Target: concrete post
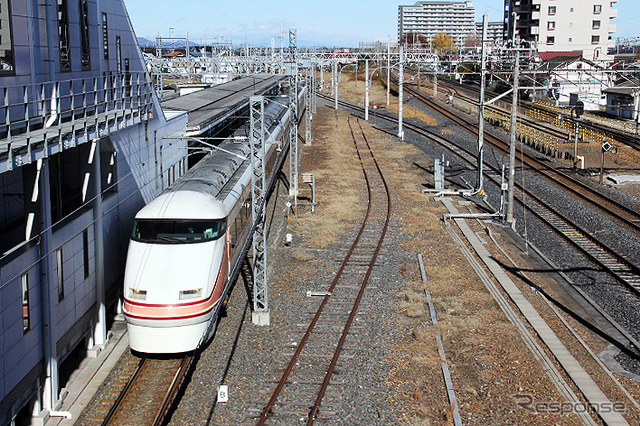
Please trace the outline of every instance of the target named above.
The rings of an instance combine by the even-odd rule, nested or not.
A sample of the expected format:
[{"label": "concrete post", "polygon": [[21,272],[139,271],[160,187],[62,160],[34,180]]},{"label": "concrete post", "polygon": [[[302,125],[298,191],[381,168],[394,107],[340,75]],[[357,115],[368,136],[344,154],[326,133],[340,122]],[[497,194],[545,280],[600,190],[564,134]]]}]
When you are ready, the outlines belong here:
[{"label": "concrete post", "polygon": [[99,141],[93,140],[91,150],[91,157],[88,163],[93,163],[94,187],[95,196],[93,204],[94,222],[95,269],[97,320],[94,331],[94,344],[100,346],[104,345],[107,339],[106,318],[105,284],[104,251],[103,218],[102,188],[101,179],[101,166],[100,145]]},{"label": "concrete post", "polygon": [[506,220],[512,227],[515,226],[513,214],[514,204],[515,167],[515,163],[517,119],[518,96],[519,84],[519,52],[516,45],[514,47],[515,57],[515,61],[513,77],[514,81],[513,86],[513,93],[511,114],[510,133],[509,169],[508,182],[507,205]]},{"label": "concrete post", "polygon": [[43,409],[53,411],[57,410],[59,382],[57,353],[52,311],[55,304],[52,294],[54,285],[52,278],[56,276],[53,272],[50,260],[52,245],[51,202],[50,193],[50,187],[48,158],[38,160],[37,166],[39,173],[39,186],[41,229],[39,248],[40,248],[40,277],[42,320],[42,329],[45,369],[45,378],[43,386]]}]

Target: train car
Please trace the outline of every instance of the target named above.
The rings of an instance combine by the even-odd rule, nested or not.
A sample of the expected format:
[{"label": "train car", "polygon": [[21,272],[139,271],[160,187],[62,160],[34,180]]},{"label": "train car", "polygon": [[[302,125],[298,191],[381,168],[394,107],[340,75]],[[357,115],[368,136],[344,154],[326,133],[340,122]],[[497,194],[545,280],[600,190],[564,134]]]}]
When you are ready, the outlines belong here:
[{"label": "train car", "polygon": [[[250,148],[248,142],[230,138],[205,157],[160,195],[137,213],[127,255],[123,294],[123,309],[127,324],[130,348],[135,351],[146,353],[178,353],[194,350],[200,342],[211,338],[216,328],[209,325],[224,299],[229,288],[230,272],[235,264],[242,261],[241,248],[249,237],[252,223],[251,212],[251,185]],[[278,166],[284,156],[278,141],[284,139],[291,113],[286,107],[289,97],[281,97],[275,102],[270,102],[265,108],[265,128],[269,129],[265,160],[269,176]],[[247,136],[248,123],[236,131],[233,136]]]}]

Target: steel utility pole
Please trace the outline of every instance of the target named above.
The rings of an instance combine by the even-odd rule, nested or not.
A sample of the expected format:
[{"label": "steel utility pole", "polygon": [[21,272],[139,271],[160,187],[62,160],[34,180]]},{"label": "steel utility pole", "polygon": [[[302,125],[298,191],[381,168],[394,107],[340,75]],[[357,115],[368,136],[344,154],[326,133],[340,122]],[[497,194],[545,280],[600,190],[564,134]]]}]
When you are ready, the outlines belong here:
[{"label": "steel utility pole", "polygon": [[370,85],[369,80],[369,61],[367,58],[365,61],[365,121],[368,121],[369,117],[369,89]]},{"label": "steel utility pole", "polygon": [[486,47],[488,27],[488,14],[486,11],[483,17],[483,28],[481,46],[482,46],[481,69],[481,77],[479,106],[478,129],[478,171],[476,191],[474,192],[481,193],[483,190],[483,155],[484,133],[485,94],[486,66]]},{"label": "steel utility pole", "polygon": [[252,243],[253,257],[253,300],[252,323],[258,325],[270,325],[270,313],[268,303],[267,258],[267,246],[266,242],[267,230],[267,223],[265,219],[265,210],[264,201],[266,197],[266,170],[264,161],[265,155],[264,108],[264,96],[251,96],[249,105],[250,127],[251,163],[252,172],[251,176],[252,196],[252,215],[255,226]]},{"label": "steel utility pole", "polygon": [[399,101],[398,110],[398,137],[402,140],[404,140],[403,123],[403,81],[404,77],[403,62],[403,47],[404,46],[400,45],[399,50],[399,80],[398,103]]},{"label": "steel utility pole", "polygon": [[334,91],[335,100],[334,103],[334,108],[337,112],[338,108],[338,82],[339,78],[338,71],[338,64],[337,60],[334,60],[333,66],[334,78],[334,86],[335,84]]},{"label": "steel utility pole", "polygon": [[289,56],[291,73],[290,80],[290,97],[291,119],[291,125],[289,133],[289,159],[290,165],[289,169],[290,177],[290,196],[293,197],[294,207],[294,212],[297,212],[298,178],[298,126],[299,122],[298,111],[298,67],[296,55],[297,55],[297,29],[289,29]]},{"label": "steel utility pole", "polygon": [[390,39],[388,36],[387,45],[387,82],[386,87],[387,85],[386,96],[386,106],[389,107],[390,103],[390,87],[389,89],[390,83]]},{"label": "steel utility pole", "polygon": [[518,46],[514,44],[515,60],[513,78],[513,93],[511,114],[510,133],[509,169],[508,184],[506,221],[513,227],[515,226],[513,214],[514,204],[515,165],[517,118],[518,95],[519,79],[519,53]]}]

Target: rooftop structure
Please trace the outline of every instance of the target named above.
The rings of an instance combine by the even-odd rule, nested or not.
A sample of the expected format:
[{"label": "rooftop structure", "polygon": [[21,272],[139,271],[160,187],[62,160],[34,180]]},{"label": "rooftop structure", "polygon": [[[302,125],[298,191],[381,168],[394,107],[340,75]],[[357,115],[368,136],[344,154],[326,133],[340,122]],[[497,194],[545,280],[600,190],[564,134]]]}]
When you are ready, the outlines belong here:
[{"label": "rooftop structure", "polygon": [[[505,0],[505,38],[511,39],[514,31],[520,39],[532,42],[539,52],[570,51],[582,51],[584,58],[592,60],[609,60],[608,50],[616,45],[610,35],[616,32],[616,26],[610,22],[617,16],[617,11],[613,7],[618,0],[607,1],[599,0],[533,0],[529,1],[515,0]],[[515,23],[513,16],[515,12]]]},{"label": "rooftop structure", "polygon": [[471,1],[454,2],[432,1],[420,1],[411,6],[398,6],[398,40],[402,41],[406,36],[412,34],[425,36],[428,40],[432,40],[434,36],[440,33],[446,33],[457,45],[462,45],[467,37],[475,37],[476,33],[475,20],[475,9]]}]

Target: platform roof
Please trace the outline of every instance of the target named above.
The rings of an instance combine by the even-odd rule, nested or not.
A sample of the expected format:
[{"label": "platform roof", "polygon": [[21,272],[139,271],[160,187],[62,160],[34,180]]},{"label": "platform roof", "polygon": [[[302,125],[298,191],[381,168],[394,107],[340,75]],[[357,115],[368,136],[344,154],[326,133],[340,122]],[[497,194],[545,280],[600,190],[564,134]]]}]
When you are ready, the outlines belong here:
[{"label": "platform roof", "polygon": [[255,95],[261,95],[273,88],[284,77],[278,76],[249,76],[234,80],[162,102],[162,110],[173,111],[186,111],[188,116],[187,123],[187,132],[191,133],[198,132],[204,132],[239,109],[248,104],[249,97]]}]

